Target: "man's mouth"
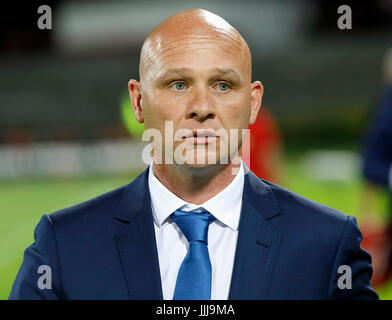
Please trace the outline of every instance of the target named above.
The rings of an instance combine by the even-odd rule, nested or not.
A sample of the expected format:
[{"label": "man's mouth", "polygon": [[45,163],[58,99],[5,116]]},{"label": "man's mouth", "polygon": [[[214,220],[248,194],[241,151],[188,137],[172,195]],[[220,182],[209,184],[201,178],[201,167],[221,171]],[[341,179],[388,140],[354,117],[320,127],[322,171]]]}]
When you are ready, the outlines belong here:
[{"label": "man's mouth", "polygon": [[219,138],[213,130],[195,130],[191,132],[193,133],[186,136],[182,136],[184,137],[182,138],[188,142],[195,144],[206,144],[216,142]]}]

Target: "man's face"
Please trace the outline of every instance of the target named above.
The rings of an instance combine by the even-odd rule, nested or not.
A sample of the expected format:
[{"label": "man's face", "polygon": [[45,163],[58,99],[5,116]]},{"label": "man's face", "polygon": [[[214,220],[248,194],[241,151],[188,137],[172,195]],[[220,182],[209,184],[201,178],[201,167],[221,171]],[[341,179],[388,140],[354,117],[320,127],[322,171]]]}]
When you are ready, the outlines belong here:
[{"label": "man's face", "polygon": [[[161,142],[165,143],[165,121],[172,121],[174,134],[180,132],[177,138],[163,145],[163,154],[167,148],[175,149],[181,144],[186,145],[188,151],[186,158],[187,164],[191,166],[204,166],[208,164],[208,157],[218,162],[228,155],[230,130],[237,130],[239,138],[236,145],[241,145],[242,137],[242,130],[248,127],[249,122],[254,122],[260,105],[255,106],[254,87],[261,86],[260,82],[251,84],[250,62],[245,55],[244,51],[236,42],[212,35],[192,35],[172,41],[166,41],[164,46],[156,48],[151,60],[144,73],[145,75],[141,81],[141,110],[146,129],[152,128],[160,130],[163,138]],[[223,130],[227,131],[227,135],[218,134]],[[181,133],[181,129],[189,129],[188,132]],[[200,157],[205,159],[198,164]]]}]

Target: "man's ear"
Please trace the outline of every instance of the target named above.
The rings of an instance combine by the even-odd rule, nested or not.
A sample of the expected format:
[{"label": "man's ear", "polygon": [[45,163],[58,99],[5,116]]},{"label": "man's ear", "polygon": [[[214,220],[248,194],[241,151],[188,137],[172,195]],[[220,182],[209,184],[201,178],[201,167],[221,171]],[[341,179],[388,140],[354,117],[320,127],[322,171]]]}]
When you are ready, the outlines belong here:
[{"label": "man's ear", "polygon": [[261,106],[264,89],[262,84],[260,81],[256,81],[251,84],[251,109],[250,120],[249,125],[251,125],[255,122]]},{"label": "man's ear", "polygon": [[140,82],[137,81],[133,79],[131,79],[128,84],[129,93],[132,104],[132,105],[136,120],[140,123],[144,123],[144,119],[143,112],[141,105],[142,98],[141,93]]}]

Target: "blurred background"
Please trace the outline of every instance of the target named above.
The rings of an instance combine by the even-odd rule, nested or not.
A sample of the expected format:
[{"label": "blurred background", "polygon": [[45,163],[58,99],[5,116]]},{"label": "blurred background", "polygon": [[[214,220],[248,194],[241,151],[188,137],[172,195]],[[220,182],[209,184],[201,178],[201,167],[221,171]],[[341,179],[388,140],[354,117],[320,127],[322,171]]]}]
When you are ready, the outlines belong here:
[{"label": "blurred background", "polygon": [[[250,166],[260,177],[273,181],[302,195],[356,217],[364,236],[363,246],[372,253],[375,270],[373,284],[382,299],[392,299],[392,280],[390,276],[391,174],[385,173],[392,163],[392,110],[392,96],[390,88],[392,81],[392,59],[387,51],[392,45],[392,0],[346,1],[305,0],[179,1],[64,0],[60,1],[15,1],[4,11],[0,26],[0,299],[6,299],[21,263],[25,248],[33,242],[33,231],[41,216],[83,201],[132,181],[145,167],[141,158],[143,126],[138,125],[134,119],[127,91],[127,83],[132,78],[138,79],[139,54],[143,40],[155,26],[174,13],[191,8],[202,8],[220,15],[240,31],[250,46],[253,56],[253,79],[262,81],[265,91],[261,115],[251,132]],[[352,29],[339,30],[337,23],[339,18],[338,7],[343,4],[352,7]],[[42,15],[36,11],[41,4],[49,5],[52,15],[52,29],[39,30],[37,22]]]}]

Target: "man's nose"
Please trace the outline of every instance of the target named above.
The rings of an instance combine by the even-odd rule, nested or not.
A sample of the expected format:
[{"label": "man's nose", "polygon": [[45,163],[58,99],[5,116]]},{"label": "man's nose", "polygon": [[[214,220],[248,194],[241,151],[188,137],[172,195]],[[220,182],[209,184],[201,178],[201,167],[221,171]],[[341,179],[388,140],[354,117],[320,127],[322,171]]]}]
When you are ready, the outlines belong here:
[{"label": "man's nose", "polygon": [[213,98],[208,88],[203,88],[193,88],[191,95],[191,98],[189,102],[187,113],[187,119],[194,119],[198,121],[202,122],[208,119],[211,119],[215,117],[215,110],[214,105]]}]

